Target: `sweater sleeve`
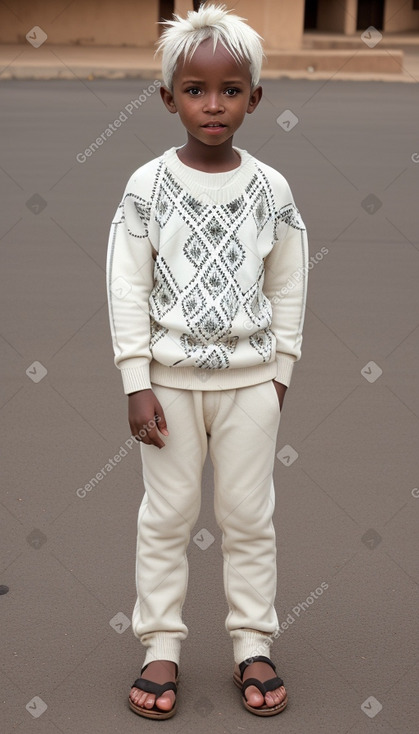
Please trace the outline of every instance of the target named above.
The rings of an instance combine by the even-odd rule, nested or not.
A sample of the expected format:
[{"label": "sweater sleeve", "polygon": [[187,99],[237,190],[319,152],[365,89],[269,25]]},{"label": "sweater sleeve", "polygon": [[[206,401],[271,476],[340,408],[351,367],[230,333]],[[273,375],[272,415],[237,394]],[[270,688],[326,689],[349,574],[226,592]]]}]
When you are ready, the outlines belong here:
[{"label": "sweater sleeve", "polygon": [[149,369],[151,359],[150,338],[149,296],[153,286],[153,274],[154,270],[153,249],[148,233],[151,206],[149,202],[137,194],[138,188],[135,172],[128,182],[121,202],[112,221],[109,235],[107,261],[107,290],[110,322],[115,364],[121,371],[124,391],[126,394],[151,387]]},{"label": "sweater sleeve", "polygon": [[308,263],[308,246],[306,229],[295,203],[289,185],[285,182],[285,196],[280,196],[284,205],[279,208],[276,215],[275,240],[273,248],[265,259],[265,269],[264,292],[271,302],[272,308],[272,323],[271,327],[276,339],[276,351],[277,373],[275,380],[289,386],[291,380],[294,364],[301,356],[302,332],[306,307]]}]

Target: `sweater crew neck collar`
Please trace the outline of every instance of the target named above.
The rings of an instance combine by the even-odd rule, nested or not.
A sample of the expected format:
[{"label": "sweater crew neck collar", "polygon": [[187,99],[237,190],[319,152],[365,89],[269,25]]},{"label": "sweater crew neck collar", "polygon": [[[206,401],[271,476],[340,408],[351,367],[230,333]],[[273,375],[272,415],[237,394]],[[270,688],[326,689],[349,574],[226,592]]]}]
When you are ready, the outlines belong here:
[{"label": "sweater crew neck collar", "polygon": [[216,203],[221,203],[243,193],[243,189],[250,179],[248,163],[252,160],[250,154],[245,150],[234,147],[241,159],[240,165],[231,171],[212,173],[199,170],[186,165],[178,158],[177,151],[181,147],[172,147],[163,154],[164,160],[169,170],[185,188],[189,189],[194,196],[205,195]]}]

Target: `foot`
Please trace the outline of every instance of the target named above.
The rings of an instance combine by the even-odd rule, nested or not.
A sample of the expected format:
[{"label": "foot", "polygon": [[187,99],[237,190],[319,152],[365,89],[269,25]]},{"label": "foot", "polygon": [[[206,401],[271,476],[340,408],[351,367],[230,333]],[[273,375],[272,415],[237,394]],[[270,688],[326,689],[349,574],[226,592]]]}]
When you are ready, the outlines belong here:
[{"label": "foot", "polygon": [[[264,697],[260,691],[254,686],[250,686],[246,689],[244,694],[249,705],[255,708],[259,708],[265,704],[271,708],[282,703],[286,696],[286,688],[282,686],[272,691],[268,691]],[[264,662],[254,662],[246,667],[243,676],[243,683],[249,678],[255,678],[261,682],[265,682],[275,676],[275,674],[271,666]],[[236,666],[238,674],[240,674],[238,666]]]},{"label": "foot", "polygon": [[[173,708],[175,701],[175,692],[170,690],[165,692],[156,699],[155,695],[144,691],[139,688],[132,687],[130,693],[130,699],[138,706],[147,709],[152,709],[154,705],[163,711],[169,711]],[[150,663],[141,675],[141,677],[159,684],[163,684],[167,682],[176,682],[176,666],[174,662],[163,660],[161,661],[154,661]]]}]

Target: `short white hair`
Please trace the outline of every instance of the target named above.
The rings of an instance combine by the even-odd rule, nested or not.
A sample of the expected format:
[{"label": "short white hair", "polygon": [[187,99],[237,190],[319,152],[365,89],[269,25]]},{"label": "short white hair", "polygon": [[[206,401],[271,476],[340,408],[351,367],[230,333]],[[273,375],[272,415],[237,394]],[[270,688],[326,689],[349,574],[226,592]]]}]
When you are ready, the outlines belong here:
[{"label": "short white hair", "polygon": [[166,27],[160,39],[156,53],[162,51],[162,72],[164,85],[171,90],[173,77],[179,57],[183,54],[185,59],[192,57],[197,48],[205,39],[213,39],[213,53],[219,41],[226,48],[237,62],[248,61],[252,90],[258,85],[264,55],[261,42],[262,38],[253,28],[246,23],[245,19],[231,13],[225,5],[201,4],[198,11],[188,11],[186,19],[174,13],[173,20],[163,21]]}]

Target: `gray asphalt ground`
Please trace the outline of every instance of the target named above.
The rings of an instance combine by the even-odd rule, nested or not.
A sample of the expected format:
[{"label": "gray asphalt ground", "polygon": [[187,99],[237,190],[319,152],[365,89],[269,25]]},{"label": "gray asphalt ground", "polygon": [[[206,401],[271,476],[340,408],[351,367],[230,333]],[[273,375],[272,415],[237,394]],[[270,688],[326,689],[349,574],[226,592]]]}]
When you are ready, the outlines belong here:
[{"label": "gray asphalt ground", "polygon": [[[289,707],[278,718],[258,719],[245,711],[232,680],[232,646],[223,624],[227,611],[223,590],[220,534],[213,516],[211,463],[204,466],[202,510],[189,547],[190,583],[183,616],[191,631],[182,651],[178,714],[164,725],[137,717],[126,705],[130,685],[139,674],[144,650],[132,634],[130,619],[135,598],[134,577],[136,518],[143,491],[138,447],[127,447],[130,434],[120,376],[113,364],[105,291],[105,261],[109,226],[129,175],[140,165],[186,139],[179,121],[165,111],[157,93],[153,93],[131,114],[126,109],[148,86],[148,80],[2,82],[1,159],[1,346],[3,370],[1,385],[2,460],[0,605],[2,637],[1,688],[1,731],[5,734],[93,734],[153,732],[159,727],[175,734],[253,732],[356,734],[417,732],[418,463],[418,193],[419,157],[417,85],[390,83],[292,80],[264,81],[265,100],[237,135],[235,142],[287,176],[309,232],[312,259],[302,361],[297,365],[281,419],[276,467],[278,567],[277,611],[282,628],[271,654],[288,687]],[[91,156],[83,153],[124,111],[127,118]],[[84,497],[82,490],[112,458],[113,465]],[[276,119],[290,109],[298,122],[285,131]],[[314,257],[324,246],[328,251],[321,259]],[[214,536],[210,546],[200,540]]]}]

